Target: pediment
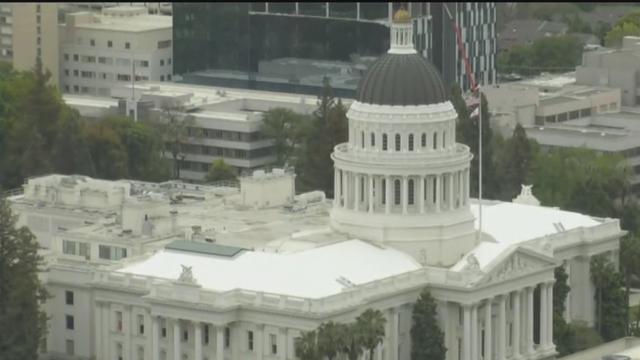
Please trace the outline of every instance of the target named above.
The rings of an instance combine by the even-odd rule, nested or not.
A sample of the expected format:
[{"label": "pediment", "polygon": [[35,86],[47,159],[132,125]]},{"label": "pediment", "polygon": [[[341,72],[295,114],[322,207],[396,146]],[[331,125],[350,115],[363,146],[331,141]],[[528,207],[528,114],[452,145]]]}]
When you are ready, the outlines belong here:
[{"label": "pediment", "polygon": [[478,284],[485,284],[499,282],[519,277],[528,274],[533,273],[546,268],[558,266],[556,260],[552,257],[542,253],[523,247],[516,247],[502,256],[501,256],[491,263],[484,269],[483,274],[475,283]]}]

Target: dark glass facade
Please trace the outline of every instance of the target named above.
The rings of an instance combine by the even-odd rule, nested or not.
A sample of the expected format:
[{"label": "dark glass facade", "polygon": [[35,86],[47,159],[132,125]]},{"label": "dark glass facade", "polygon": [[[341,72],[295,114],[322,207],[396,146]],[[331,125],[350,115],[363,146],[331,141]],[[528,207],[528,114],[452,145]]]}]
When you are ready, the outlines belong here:
[{"label": "dark glass facade", "polygon": [[[174,72],[183,77],[183,82],[207,85],[313,94],[317,94],[324,76],[328,76],[337,96],[353,97],[359,80],[369,65],[389,48],[389,16],[399,7],[400,3],[330,3],[327,9],[327,3],[262,3],[173,3],[174,59]],[[428,14],[433,13],[442,16],[442,11],[433,12],[430,7],[440,3],[411,3],[410,9],[415,22],[416,46],[419,52],[433,61],[449,83],[459,77],[447,72],[456,71],[455,43],[450,43],[452,32],[448,21],[435,22]],[[440,27],[438,48],[431,48],[431,23]],[[449,30],[442,28],[449,25]]]}]

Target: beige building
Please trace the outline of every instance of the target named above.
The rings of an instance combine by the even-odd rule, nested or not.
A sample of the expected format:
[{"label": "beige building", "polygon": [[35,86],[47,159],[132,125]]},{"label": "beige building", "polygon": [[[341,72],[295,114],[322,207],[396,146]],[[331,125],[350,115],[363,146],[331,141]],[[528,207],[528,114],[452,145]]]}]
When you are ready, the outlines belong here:
[{"label": "beige building", "polygon": [[111,96],[112,89],[132,82],[134,73],[136,81],[171,81],[173,72],[172,57],[172,20],[170,16],[149,15],[146,7],[105,7],[100,15],[88,12],[67,13],[65,24],[60,25],[61,79],[61,90],[65,93],[106,96]]},{"label": "beige building", "polygon": [[58,35],[58,3],[6,3],[0,5],[0,60],[11,62],[17,70],[28,70],[33,68],[37,57],[41,58],[45,69],[49,70],[51,74],[51,83],[57,86],[59,82],[59,58]]}]

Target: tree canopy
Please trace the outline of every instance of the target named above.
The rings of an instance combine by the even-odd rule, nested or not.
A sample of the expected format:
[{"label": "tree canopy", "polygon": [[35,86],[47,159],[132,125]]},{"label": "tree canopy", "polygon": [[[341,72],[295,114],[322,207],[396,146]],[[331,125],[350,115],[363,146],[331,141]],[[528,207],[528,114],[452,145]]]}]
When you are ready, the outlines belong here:
[{"label": "tree canopy", "polygon": [[38,359],[38,350],[42,340],[46,335],[46,326],[47,318],[43,306],[49,295],[39,278],[38,274],[43,264],[43,259],[38,253],[39,245],[34,235],[25,227],[17,228],[16,223],[16,217],[12,214],[7,200],[0,196],[0,354],[3,360]]},{"label": "tree canopy", "polygon": [[436,310],[437,305],[434,299],[431,295],[428,289],[424,289],[421,293],[413,308],[411,334],[411,359],[414,360],[428,359],[433,360],[444,360],[447,350],[444,344],[444,334],[440,328],[438,323]]},{"label": "tree canopy", "polygon": [[570,35],[541,38],[528,45],[519,45],[515,46],[499,56],[497,62],[497,66],[500,73],[515,73],[527,76],[536,75],[542,72],[561,72],[572,71],[581,62],[583,49],[583,44],[579,38]]},{"label": "tree canopy", "polygon": [[617,47],[621,45],[623,40],[624,36],[636,36],[640,35],[640,12],[634,12],[626,15],[616,22],[609,32],[606,34],[605,41],[606,46],[611,47]]},{"label": "tree canopy", "polygon": [[237,180],[236,171],[222,159],[214,160],[205,179],[208,182],[224,181],[225,180],[233,181]]}]

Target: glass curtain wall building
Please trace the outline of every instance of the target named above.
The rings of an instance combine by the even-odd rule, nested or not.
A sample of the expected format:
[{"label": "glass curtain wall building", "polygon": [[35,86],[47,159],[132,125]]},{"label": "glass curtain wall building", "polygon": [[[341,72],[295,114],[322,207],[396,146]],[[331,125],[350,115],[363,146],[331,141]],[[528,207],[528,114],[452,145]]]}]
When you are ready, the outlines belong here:
[{"label": "glass curtain wall building", "polygon": [[495,3],[489,3],[355,3],[175,3],[173,11],[174,51],[174,71],[185,83],[310,94],[317,95],[325,77],[329,78],[337,96],[353,97],[359,80],[369,66],[389,48],[389,26],[392,14],[402,5],[412,14],[416,46],[419,52],[433,62],[442,73],[447,84],[460,83],[466,90],[469,85],[451,21],[443,7],[448,5],[449,11],[461,28],[461,35],[477,78],[483,78],[485,84],[494,82],[496,49],[495,32]]}]

